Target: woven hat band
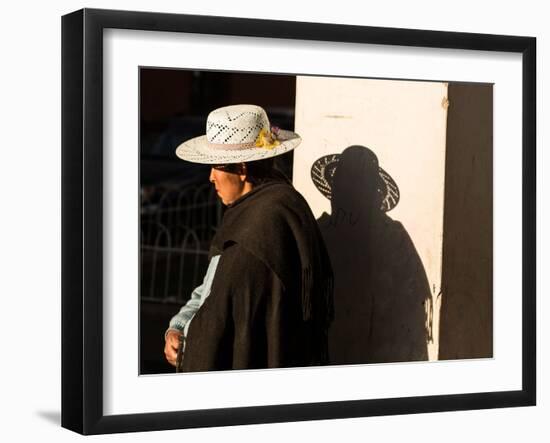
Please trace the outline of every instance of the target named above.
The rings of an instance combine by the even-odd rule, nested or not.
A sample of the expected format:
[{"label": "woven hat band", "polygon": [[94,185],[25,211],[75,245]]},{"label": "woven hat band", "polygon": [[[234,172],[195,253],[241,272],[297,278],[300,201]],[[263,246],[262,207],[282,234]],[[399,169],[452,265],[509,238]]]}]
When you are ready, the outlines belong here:
[{"label": "woven hat band", "polygon": [[238,150],[256,148],[255,142],[232,144],[212,143],[208,142],[207,146],[213,149],[220,150]]}]

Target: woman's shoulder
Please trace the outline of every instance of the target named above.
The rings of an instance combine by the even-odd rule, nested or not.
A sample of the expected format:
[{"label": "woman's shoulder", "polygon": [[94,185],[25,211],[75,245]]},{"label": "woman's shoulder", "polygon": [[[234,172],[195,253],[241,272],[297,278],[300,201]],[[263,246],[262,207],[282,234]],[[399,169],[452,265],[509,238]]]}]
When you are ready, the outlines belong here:
[{"label": "woman's shoulder", "polygon": [[263,281],[267,282],[278,276],[267,263],[243,244],[235,242],[225,248],[221,257],[218,267],[222,278],[230,280],[238,287],[240,285],[257,284]]},{"label": "woman's shoulder", "polygon": [[273,184],[264,190],[261,195],[258,195],[258,207],[261,207],[263,212],[272,214],[279,213],[284,214],[289,212],[294,213],[310,212],[310,208],[306,200],[301,193],[290,184],[282,182]]}]

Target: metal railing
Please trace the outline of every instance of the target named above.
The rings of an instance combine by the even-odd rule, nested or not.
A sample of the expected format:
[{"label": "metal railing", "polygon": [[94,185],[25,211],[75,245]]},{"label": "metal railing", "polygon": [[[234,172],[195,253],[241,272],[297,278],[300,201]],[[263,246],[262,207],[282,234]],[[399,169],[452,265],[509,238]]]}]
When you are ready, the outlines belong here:
[{"label": "metal railing", "polygon": [[207,184],[199,186],[169,187],[153,187],[142,190],[141,219],[140,231],[141,241],[140,247],[141,255],[141,300],[148,301],[183,303],[188,299],[193,289],[201,283],[208,264],[208,252],[211,241],[220,222],[222,213],[221,205],[212,186]]}]

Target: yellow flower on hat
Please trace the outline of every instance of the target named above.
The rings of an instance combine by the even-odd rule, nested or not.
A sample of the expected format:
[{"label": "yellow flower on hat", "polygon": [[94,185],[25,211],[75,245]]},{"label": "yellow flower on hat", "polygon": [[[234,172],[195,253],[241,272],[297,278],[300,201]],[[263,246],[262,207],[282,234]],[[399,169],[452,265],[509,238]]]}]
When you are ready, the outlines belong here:
[{"label": "yellow flower on hat", "polygon": [[262,147],[270,150],[274,148],[280,144],[276,137],[276,133],[269,131],[264,128],[262,128],[255,142],[255,147]]}]

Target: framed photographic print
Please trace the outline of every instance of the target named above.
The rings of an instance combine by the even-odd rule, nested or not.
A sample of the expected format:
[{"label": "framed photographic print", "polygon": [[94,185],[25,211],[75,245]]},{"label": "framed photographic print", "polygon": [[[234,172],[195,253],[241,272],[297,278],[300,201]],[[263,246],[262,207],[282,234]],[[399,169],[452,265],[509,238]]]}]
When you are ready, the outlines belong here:
[{"label": "framed photographic print", "polygon": [[535,283],[535,38],[235,18],[84,9],[62,17],[62,252],[62,426],[84,434],[92,434],[535,405],[536,400]]}]

